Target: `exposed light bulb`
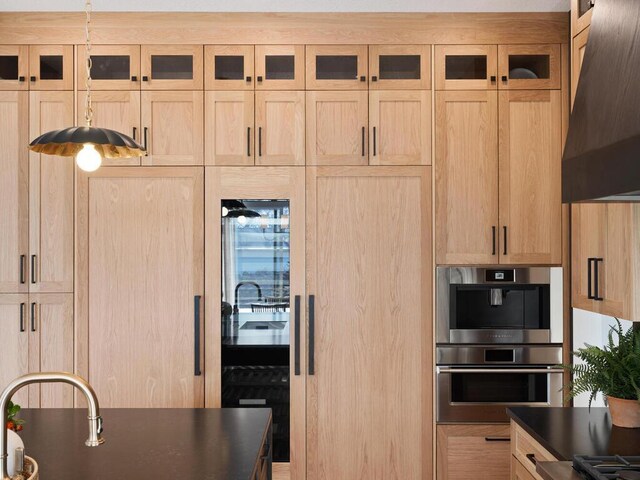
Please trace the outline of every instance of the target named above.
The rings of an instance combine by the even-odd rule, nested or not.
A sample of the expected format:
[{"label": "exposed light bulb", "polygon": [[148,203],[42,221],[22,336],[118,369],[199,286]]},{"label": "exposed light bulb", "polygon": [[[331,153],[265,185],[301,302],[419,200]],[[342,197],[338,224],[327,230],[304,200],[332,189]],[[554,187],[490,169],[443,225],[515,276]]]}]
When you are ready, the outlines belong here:
[{"label": "exposed light bulb", "polygon": [[227,207],[223,206],[222,209],[222,217],[226,217],[228,215],[229,211]]},{"label": "exposed light bulb", "polygon": [[94,145],[87,142],[76,156],[76,162],[79,168],[83,170],[88,172],[92,172],[98,169],[102,162],[102,158],[99,152],[96,150]]},{"label": "exposed light bulb", "polygon": [[243,215],[241,215],[237,217],[237,220],[240,225],[245,225],[247,222],[247,218]]}]

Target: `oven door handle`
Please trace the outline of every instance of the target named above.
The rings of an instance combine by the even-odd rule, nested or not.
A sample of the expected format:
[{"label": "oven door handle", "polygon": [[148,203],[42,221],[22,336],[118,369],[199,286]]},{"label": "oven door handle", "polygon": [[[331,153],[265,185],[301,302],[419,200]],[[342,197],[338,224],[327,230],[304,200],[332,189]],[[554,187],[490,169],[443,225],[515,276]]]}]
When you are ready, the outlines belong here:
[{"label": "oven door handle", "polygon": [[485,368],[459,368],[441,367],[437,367],[437,373],[513,373],[564,373],[564,369],[558,368],[511,368],[507,369]]}]

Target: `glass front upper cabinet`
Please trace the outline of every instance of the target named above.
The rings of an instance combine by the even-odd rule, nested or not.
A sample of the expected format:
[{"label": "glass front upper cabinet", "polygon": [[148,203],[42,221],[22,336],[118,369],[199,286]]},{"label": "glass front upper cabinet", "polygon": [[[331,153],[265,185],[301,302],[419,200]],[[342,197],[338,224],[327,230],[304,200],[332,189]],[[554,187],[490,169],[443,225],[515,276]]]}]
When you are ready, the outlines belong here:
[{"label": "glass front upper cabinet", "polygon": [[255,63],[256,89],[267,90],[303,90],[305,85],[304,80],[304,46],[298,45],[257,45],[255,48]]},{"label": "glass front upper cabinet", "polygon": [[581,17],[593,8],[595,3],[595,0],[578,0],[578,17]]},{"label": "glass front upper cabinet", "polygon": [[430,45],[370,45],[369,50],[369,61],[370,89],[430,89]]},{"label": "glass front upper cabinet", "polygon": [[198,90],[203,88],[203,47],[199,45],[142,45],[141,50],[141,89],[146,90]]},{"label": "glass front upper cabinet", "polygon": [[27,80],[28,72],[28,46],[6,45],[0,46],[0,90],[24,90],[28,89],[28,84]]},{"label": "glass front upper cabinet", "polygon": [[205,47],[205,88],[208,90],[252,90],[254,86],[254,46],[250,45],[209,45]]},{"label": "glass front upper cabinet", "polygon": [[493,45],[444,45],[436,46],[435,55],[435,86],[437,90],[484,90],[497,88],[497,46]]},{"label": "glass front upper cabinet", "polygon": [[[140,46],[136,45],[96,45],[91,47],[91,65],[92,89],[99,90],[136,90],[140,89],[141,80],[140,75]],[[85,45],[78,45],[78,90],[86,90],[86,67],[84,69]]]},{"label": "glass front upper cabinet", "polygon": [[499,89],[561,89],[560,74],[560,45],[553,44],[551,45],[500,45],[498,51],[499,63]]},{"label": "glass front upper cabinet", "polygon": [[73,45],[58,46],[50,45],[33,45],[29,47],[29,88],[32,90],[73,90]]},{"label": "glass front upper cabinet", "polygon": [[306,47],[306,88],[313,90],[351,90],[355,89],[364,90],[368,89],[368,64],[367,59],[368,49],[367,45],[351,45],[347,46],[333,45],[324,45],[320,46],[310,45]]}]

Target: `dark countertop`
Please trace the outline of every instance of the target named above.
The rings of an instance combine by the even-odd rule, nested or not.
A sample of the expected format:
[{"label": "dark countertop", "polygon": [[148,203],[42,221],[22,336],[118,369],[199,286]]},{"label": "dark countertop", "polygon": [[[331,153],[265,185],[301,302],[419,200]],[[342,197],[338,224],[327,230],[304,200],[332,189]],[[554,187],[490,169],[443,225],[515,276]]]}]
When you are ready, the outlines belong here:
[{"label": "dark countertop", "polygon": [[517,407],[508,409],[508,415],[546,449],[560,461],[570,461],[574,455],[589,455],[593,456],[620,455],[634,456],[640,454],[640,429],[629,429],[612,426],[607,408],[593,408],[531,407]]},{"label": "dark countertop", "polygon": [[88,435],[87,409],[25,409],[20,416],[26,420],[25,430],[20,434],[25,444],[25,453],[37,460],[42,479],[91,480],[177,479],[188,478],[227,480],[249,480],[261,453],[261,447],[271,423],[271,409],[102,409],[105,443],[98,447],[87,447],[83,444]]},{"label": "dark countertop", "polygon": [[[290,312],[241,312],[231,315],[222,321],[222,344],[229,346],[280,346],[284,347],[289,346],[290,338],[289,320],[290,316]],[[271,322],[275,322],[284,328],[275,328],[261,329],[247,328],[257,324],[264,325]]]}]

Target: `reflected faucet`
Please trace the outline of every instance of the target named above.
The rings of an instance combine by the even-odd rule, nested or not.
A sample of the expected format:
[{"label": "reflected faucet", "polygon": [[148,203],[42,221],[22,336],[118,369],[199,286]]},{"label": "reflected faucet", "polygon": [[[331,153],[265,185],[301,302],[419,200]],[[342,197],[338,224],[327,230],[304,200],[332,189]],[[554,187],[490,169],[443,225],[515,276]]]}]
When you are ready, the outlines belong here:
[{"label": "reflected faucet", "polygon": [[238,302],[238,292],[240,287],[244,285],[251,285],[255,286],[258,292],[258,301],[262,300],[262,292],[261,288],[258,283],[251,281],[241,281],[236,285],[234,293],[234,302],[233,313],[239,313]]},{"label": "reflected faucet", "polygon": [[[76,375],[64,372],[50,372],[46,373],[33,373],[22,376],[12,381],[5,389],[0,396],[0,412],[2,412],[2,418],[4,418],[8,403],[16,392],[23,387],[30,384],[49,383],[67,383],[79,389],[85,395],[88,407],[89,433],[89,438],[85,441],[85,445],[91,447],[95,447],[100,445],[105,442],[101,435],[102,431],[102,420],[99,410],[99,403],[95,392],[88,382]],[[8,474],[7,461],[8,456],[7,451],[7,430],[4,425],[0,425],[0,465],[2,476],[2,480],[12,480]]]}]

